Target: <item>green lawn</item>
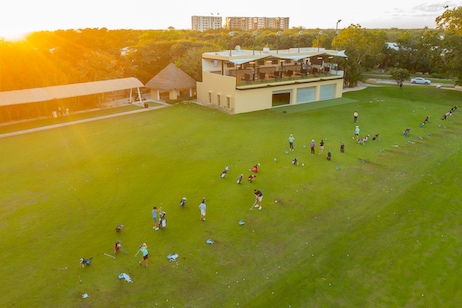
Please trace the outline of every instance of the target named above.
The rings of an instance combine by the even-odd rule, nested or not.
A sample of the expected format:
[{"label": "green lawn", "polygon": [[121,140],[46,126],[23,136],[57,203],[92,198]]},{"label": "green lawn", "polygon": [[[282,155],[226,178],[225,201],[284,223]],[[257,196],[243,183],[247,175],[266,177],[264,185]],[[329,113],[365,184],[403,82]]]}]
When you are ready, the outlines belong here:
[{"label": "green lawn", "polygon": [[[378,87],[344,94],[348,102],[334,106],[283,113],[276,109],[237,115],[228,115],[193,104],[178,104],[168,108],[1,139],[0,184],[3,189],[0,199],[0,259],[2,266],[0,301],[3,307],[451,307],[458,307],[462,301],[461,252],[462,211],[461,188],[461,164],[462,111],[457,110],[451,120],[443,122],[439,118],[462,99],[462,93],[455,91],[443,91],[428,87]],[[359,146],[352,138],[354,132],[353,113],[359,111],[360,136],[380,134],[380,141]],[[167,213],[168,224],[165,230],[153,231],[151,213],[152,206],[161,206]],[[317,143],[326,137],[325,151],[332,149],[332,162],[319,155],[309,156],[309,143],[313,138]],[[141,268],[135,255],[142,242],[149,246],[149,268]],[[240,173],[247,177],[256,162],[262,165],[253,183],[235,184]],[[112,246],[119,238],[129,255],[118,254],[115,260],[102,254],[112,252]],[[263,191],[263,211],[249,210],[254,201],[253,188]],[[201,221],[198,206],[202,197],[207,197],[207,221]],[[285,155],[289,133],[295,136],[295,151]],[[93,257],[92,265],[82,270],[78,267],[80,257]],[[117,279],[120,273],[130,274],[133,284]],[[178,253],[177,263],[166,260],[169,253]],[[218,176],[229,165],[229,178],[222,179]],[[428,114],[432,121],[423,128],[418,127]],[[297,156],[303,166],[293,166],[290,161]],[[341,154],[338,147],[343,139],[347,153]],[[189,198],[184,209],[179,206],[181,197]],[[402,131],[411,127],[410,137],[402,137]],[[114,229],[119,223],[125,226],[119,234]],[[205,243],[208,239],[216,241],[212,246]]]},{"label": "green lawn", "polygon": [[[142,107],[135,105],[128,105],[119,107],[110,108],[93,111],[72,114],[68,116],[65,116],[57,118],[51,118],[28,121],[13,123],[15,124],[2,123],[5,125],[0,125],[0,134],[18,131],[40,127],[70,122],[85,119],[120,113],[136,110],[142,109]],[[148,102],[149,107],[154,107],[162,105],[154,102]]]}]

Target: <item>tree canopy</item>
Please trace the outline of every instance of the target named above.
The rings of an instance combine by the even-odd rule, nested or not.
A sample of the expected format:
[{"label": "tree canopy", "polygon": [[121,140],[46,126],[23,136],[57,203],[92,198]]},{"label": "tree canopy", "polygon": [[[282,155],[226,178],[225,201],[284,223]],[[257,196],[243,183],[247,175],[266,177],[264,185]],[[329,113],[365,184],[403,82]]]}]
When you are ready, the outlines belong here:
[{"label": "tree canopy", "polygon": [[[267,45],[271,50],[311,46],[332,49],[346,50],[349,59],[336,61],[345,72],[347,86],[354,86],[359,81],[364,79],[364,72],[378,66],[403,68],[413,72],[419,71],[456,77],[462,83],[462,37],[462,7],[448,9],[436,19],[437,29],[366,29],[358,25],[351,25],[336,34],[334,29],[310,29],[294,28],[283,31],[281,35],[277,35],[278,29],[267,28],[258,30],[258,34],[253,37],[253,31],[234,30],[234,36],[230,38],[228,29],[216,29],[203,32],[187,30],[176,30],[172,28],[168,30],[109,30],[105,28],[93,28],[35,32],[29,35],[26,40],[14,43],[0,39],[0,91],[13,90],[127,77],[136,77],[145,83],[158,73],[170,63],[174,63],[195,79],[201,80],[201,53],[208,51],[226,50],[239,45],[244,49],[253,49],[260,50]],[[400,49],[395,50],[384,45],[387,40],[396,40]]]}]

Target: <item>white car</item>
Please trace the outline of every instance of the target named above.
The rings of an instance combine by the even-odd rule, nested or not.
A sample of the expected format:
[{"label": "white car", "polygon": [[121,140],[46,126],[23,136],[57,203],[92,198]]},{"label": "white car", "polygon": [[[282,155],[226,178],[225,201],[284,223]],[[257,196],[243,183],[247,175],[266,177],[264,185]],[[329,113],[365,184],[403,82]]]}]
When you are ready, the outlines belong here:
[{"label": "white car", "polygon": [[427,80],[421,77],[417,77],[410,80],[412,81],[409,82],[416,84],[423,84],[430,85],[431,83],[431,81],[429,80]]}]

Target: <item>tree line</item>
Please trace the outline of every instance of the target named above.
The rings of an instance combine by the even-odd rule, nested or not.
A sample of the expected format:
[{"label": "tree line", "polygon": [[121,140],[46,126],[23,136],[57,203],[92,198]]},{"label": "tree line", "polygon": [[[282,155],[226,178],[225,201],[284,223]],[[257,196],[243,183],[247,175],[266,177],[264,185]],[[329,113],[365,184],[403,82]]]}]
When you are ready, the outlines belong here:
[{"label": "tree line", "polygon": [[[49,31],[33,32],[24,41],[10,42],[0,39],[0,91],[14,90],[128,77],[136,77],[145,83],[158,73],[170,63],[174,63],[195,79],[201,81],[201,56],[202,52],[225,50],[239,45],[244,49],[253,49],[260,50],[267,45],[271,50],[311,46],[331,49],[346,50],[349,59],[339,60],[339,65],[345,72],[345,81],[348,86],[353,86],[365,78],[363,73],[375,67],[387,68],[402,68],[414,72],[422,72],[455,79],[457,84],[462,84],[462,6],[453,9],[447,8],[445,12],[435,20],[437,29],[367,29],[355,24],[340,30],[337,36],[334,29],[308,29],[294,28],[284,31],[278,36],[278,29],[260,29],[255,37],[252,31],[233,30],[234,36],[229,36],[229,29],[219,29],[202,32],[187,30],[109,30],[105,28]],[[397,43],[398,50],[387,47],[386,42],[391,40]]]}]

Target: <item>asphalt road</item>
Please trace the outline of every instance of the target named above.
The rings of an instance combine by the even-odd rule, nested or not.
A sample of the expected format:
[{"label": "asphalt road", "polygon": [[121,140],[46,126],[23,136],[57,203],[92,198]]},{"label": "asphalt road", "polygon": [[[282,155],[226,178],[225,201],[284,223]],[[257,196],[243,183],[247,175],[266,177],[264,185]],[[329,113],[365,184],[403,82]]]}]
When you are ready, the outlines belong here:
[{"label": "asphalt road", "polygon": [[[379,83],[384,84],[397,85],[397,83],[395,80],[387,79],[373,78],[371,78],[367,80],[367,83],[372,83],[370,84]],[[453,87],[455,85],[451,83],[436,83],[433,82],[429,85],[432,86],[437,86],[437,85],[449,87]],[[428,85],[418,84],[414,84],[409,81],[405,81],[404,80],[403,85],[422,86],[426,86]]]}]

